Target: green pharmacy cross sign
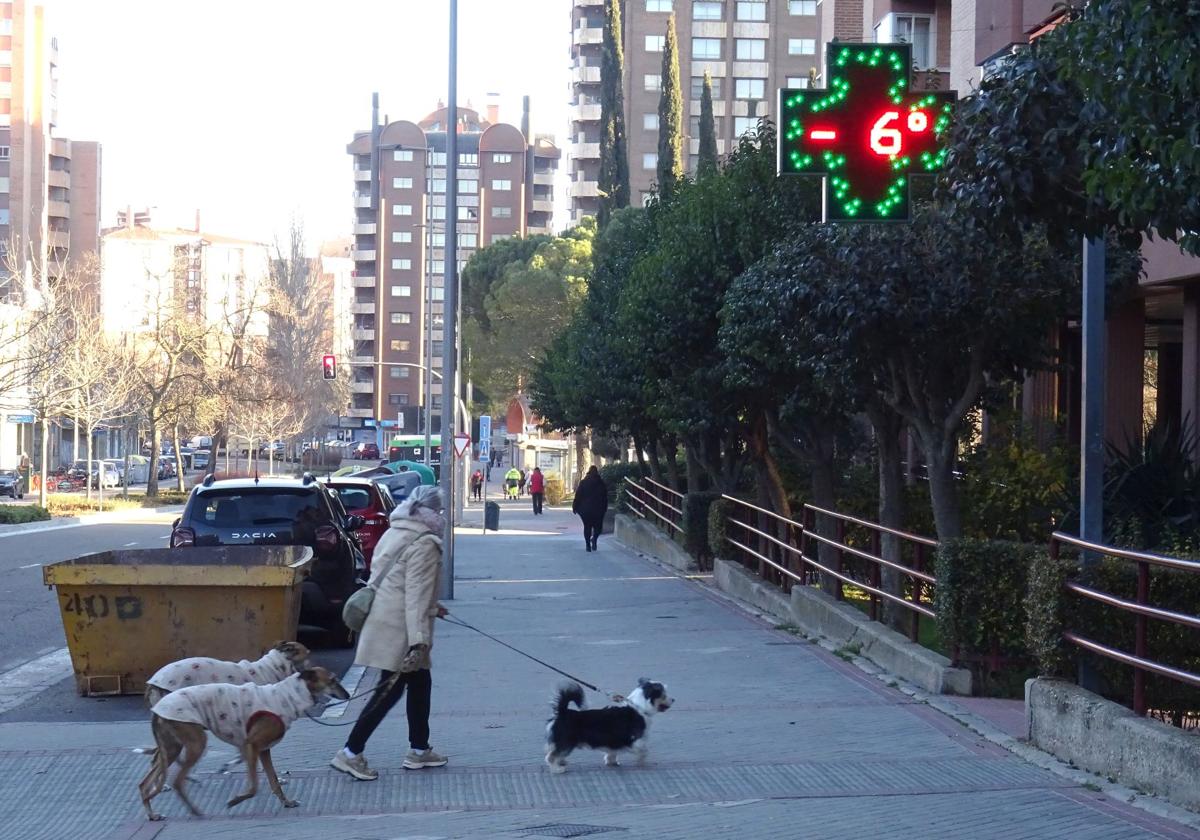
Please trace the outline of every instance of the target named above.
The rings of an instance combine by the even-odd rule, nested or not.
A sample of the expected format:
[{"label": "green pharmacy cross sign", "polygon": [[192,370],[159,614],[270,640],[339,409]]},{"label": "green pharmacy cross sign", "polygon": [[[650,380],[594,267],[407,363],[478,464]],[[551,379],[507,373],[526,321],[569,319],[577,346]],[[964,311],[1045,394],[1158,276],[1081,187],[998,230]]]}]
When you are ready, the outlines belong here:
[{"label": "green pharmacy cross sign", "polygon": [[909,178],[915,175],[931,174],[942,167],[946,153],[941,143],[956,96],[952,91],[910,91],[911,46],[907,44],[828,44],[827,51],[828,86],[824,89],[783,89],[779,91],[778,173],[825,175],[824,221],[906,221],[910,219]]}]

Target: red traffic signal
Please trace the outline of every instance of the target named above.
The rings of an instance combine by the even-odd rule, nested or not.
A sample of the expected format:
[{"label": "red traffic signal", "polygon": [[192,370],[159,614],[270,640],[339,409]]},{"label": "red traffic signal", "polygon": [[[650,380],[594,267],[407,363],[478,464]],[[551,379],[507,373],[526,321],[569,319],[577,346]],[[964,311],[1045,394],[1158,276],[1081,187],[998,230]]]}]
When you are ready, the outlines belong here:
[{"label": "red traffic signal", "polygon": [[334,380],[337,378],[336,365],[336,357],[331,354],[327,354],[322,357],[323,373],[324,380]]}]

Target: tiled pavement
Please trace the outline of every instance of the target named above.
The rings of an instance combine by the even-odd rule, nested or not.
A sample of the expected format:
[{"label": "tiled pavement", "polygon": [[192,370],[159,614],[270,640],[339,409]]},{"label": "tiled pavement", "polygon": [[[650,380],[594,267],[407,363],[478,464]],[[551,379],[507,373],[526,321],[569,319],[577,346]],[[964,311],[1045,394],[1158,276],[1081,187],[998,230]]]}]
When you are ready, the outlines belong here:
[{"label": "tiled pavement", "polygon": [[[956,723],[809,644],[762,623],[707,592],[703,583],[675,578],[603,539],[599,554],[584,553],[574,520],[560,510],[534,520],[523,504],[506,506],[503,522],[523,534],[460,535],[454,616],[603,687],[626,692],[640,675],[665,680],[677,703],[654,722],[650,767],[603,768],[598,753],[576,753],[569,774],[550,777],[540,759],[547,705],[558,676],[466,629],[440,623],[435,647],[433,745],[452,758],[448,769],[405,773],[399,766],[407,745],[400,706],[370,741],[367,756],[383,775],[377,783],[356,782],[326,766],[348,730],[300,721],[274,753],[299,808],[285,811],[262,784],[258,797],[228,812],[222,804],[243,782],[243,775],[217,772],[232,750],[215,742],[195,774],[194,798],[210,818],[193,820],[169,791],[155,803],[169,818],[153,825],[143,819],[135,788],[148,760],[130,749],[150,742],[146,723],[70,724],[0,723],[0,827],[11,838],[255,838],[393,840],[401,838],[617,836],[650,832],[662,838],[780,837],[1077,838],[1197,837],[1186,829],[1070,783],[1011,755]],[[355,718],[361,699],[342,719]]]}]

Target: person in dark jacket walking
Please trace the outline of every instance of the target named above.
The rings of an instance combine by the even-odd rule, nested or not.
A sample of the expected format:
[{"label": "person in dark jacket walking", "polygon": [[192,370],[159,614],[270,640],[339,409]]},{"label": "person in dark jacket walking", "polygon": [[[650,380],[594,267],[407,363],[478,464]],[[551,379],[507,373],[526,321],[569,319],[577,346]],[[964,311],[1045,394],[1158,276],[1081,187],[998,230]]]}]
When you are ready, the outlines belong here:
[{"label": "person in dark jacket walking", "polygon": [[574,513],[579,515],[583,523],[586,548],[588,552],[597,550],[597,540],[601,532],[608,505],[608,490],[596,467],[592,465],[576,490],[572,508]]}]

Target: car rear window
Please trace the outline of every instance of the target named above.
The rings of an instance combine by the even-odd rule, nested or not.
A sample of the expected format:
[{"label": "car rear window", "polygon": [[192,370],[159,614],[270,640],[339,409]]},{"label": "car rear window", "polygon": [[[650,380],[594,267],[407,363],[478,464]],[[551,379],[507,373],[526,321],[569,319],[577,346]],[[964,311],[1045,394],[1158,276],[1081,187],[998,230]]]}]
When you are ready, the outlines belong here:
[{"label": "car rear window", "polygon": [[371,496],[368,490],[360,488],[340,488],[335,488],[339,496],[344,507],[348,510],[354,510],[367,509],[372,507],[372,501]]},{"label": "car rear window", "polygon": [[197,498],[190,518],[196,523],[219,527],[282,524],[305,521],[324,524],[329,522],[328,510],[321,505],[318,494],[308,489],[254,488],[231,488],[205,492]]}]

